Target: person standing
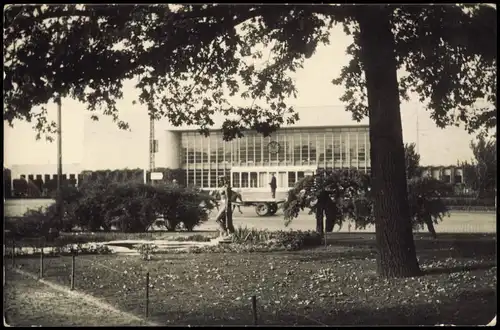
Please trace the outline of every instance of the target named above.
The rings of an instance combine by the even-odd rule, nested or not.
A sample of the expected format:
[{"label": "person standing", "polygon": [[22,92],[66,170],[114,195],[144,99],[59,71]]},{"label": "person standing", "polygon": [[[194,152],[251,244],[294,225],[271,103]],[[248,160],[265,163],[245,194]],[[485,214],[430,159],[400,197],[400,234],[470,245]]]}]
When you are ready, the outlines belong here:
[{"label": "person standing", "polygon": [[277,187],[276,179],[274,173],[272,175],[271,182],[269,184],[271,188],[272,196],[273,199],[275,199],[275,195]]}]

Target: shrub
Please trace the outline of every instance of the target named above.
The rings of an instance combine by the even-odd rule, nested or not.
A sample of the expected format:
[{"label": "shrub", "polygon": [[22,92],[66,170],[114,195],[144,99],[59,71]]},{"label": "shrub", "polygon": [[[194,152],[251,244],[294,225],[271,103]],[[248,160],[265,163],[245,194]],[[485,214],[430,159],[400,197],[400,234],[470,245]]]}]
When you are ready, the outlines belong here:
[{"label": "shrub", "polygon": [[[288,192],[288,197],[283,206],[285,221],[285,225],[289,225],[292,220],[297,217],[300,211],[307,208],[310,210],[309,214],[316,213],[317,227],[317,231],[322,231],[323,216],[325,216],[327,225],[326,232],[332,232],[334,224],[342,226],[343,221],[349,218],[355,218],[356,212],[355,202],[359,199],[367,195],[369,184],[369,177],[364,173],[356,169],[345,169],[341,170],[319,170],[316,175],[306,177],[296,183],[295,187]],[[317,212],[320,206],[323,212]]]},{"label": "shrub", "polygon": [[408,182],[408,198],[410,210],[410,214],[412,218],[414,228],[427,226],[430,232],[435,235],[433,224],[437,224],[441,221],[445,215],[449,215],[448,208],[440,197],[449,191],[450,187],[437,179],[431,178],[414,178]]},{"label": "shrub", "polygon": [[[89,243],[87,244],[70,244],[62,246],[57,246],[50,249],[44,249],[44,256],[50,257],[53,256],[85,255],[106,254],[111,254],[112,250],[107,246],[102,244]],[[25,247],[21,248],[16,246],[14,254],[17,257],[25,256],[28,257],[40,256],[41,251],[40,247]],[[11,258],[12,254],[12,249],[6,249],[5,255]]]},{"label": "shrub", "polygon": [[[89,231],[109,230],[114,227],[123,232],[145,232],[156,220],[158,215],[163,215],[166,220],[167,229],[173,231],[182,227],[190,232],[197,226],[208,219],[208,213],[213,207],[212,198],[197,189],[168,184],[149,185],[138,182],[117,182],[113,180],[120,176],[116,174],[101,174],[99,178],[85,180],[79,188],[71,187],[64,187],[62,196],[64,203],[64,230],[70,230],[76,226]],[[57,215],[55,206],[50,206],[49,212]]]},{"label": "shrub", "polygon": [[238,227],[232,235],[232,242],[239,244],[258,244],[266,242],[271,239],[271,233],[266,230],[260,230],[253,228],[242,227]]},{"label": "shrub", "polygon": [[[355,169],[348,170],[320,171],[313,177],[307,177],[299,181],[294,188],[289,191],[287,200],[284,204],[285,226],[298,216],[299,211],[309,207],[311,215],[320,204],[325,210],[327,226],[326,231],[332,231],[334,223],[341,226],[343,221],[354,218],[356,229],[363,228],[374,223],[373,208],[373,196],[370,187],[369,176]],[[452,191],[451,186],[432,178],[415,178],[408,181],[408,197],[410,209],[410,214],[414,228],[426,226],[434,233],[433,224],[437,224],[448,212],[448,208],[442,197]],[[321,214],[317,214],[317,231],[320,233],[323,219]]]},{"label": "shrub", "polygon": [[272,234],[271,237],[276,240],[277,244],[284,247],[288,250],[298,250],[318,246],[322,244],[322,234],[312,231],[279,231]]},{"label": "shrub", "polygon": [[41,207],[35,210],[31,209],[27,210],[23,216],[24,217],[8,218],[5,219],[5,229],[10,231],[10,235],[17,239],[21,238],[30,237],[32,238],[37,237],[55,238],[53,233],[59,233],[53,229],[57,227],[57,219],[50,209],[45,209]]},{"label": "shrub", "polygon": [[321,234],[311,231],[278,231],[272,232],[265,230],[261,230],[253,228],[242,227],[238,227],[232,235],[232,242],[238,244],[242,244],[260,246],[264,245],[278,247],[288,250],[299,250],[305,248],[319,246],[322,242],[322,238]]},{"label": "shrub", "polygon": [[140,255],[143,260],[151,260],[153,252],[154,253],[158,251],[156,250],[158,250],[156,245],[151,243],[148,243],[144,244],[140,244],[135,247],[138,251]]},{"label": "shrub", "polygon": [[211,201],[211,197],[204,193],[200,190],[195,188],[188,188],[180,186],[176,186],[168,184],[155,185],[156,192],[155,207],[158,213],[163,215],[166,223],[167,230],[174,231],[182,226],[185,230],[192,231],[197,226],[208,220],[209,211],[213,207]]}]

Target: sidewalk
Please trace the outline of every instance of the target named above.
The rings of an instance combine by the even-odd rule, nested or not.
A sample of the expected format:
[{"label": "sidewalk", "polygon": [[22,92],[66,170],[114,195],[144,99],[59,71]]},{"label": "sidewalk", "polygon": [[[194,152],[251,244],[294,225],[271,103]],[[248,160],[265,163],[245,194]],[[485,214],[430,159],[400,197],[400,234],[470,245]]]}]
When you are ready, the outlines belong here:
[{"label": "sidewalk", "polygon": [[147,323],[129,314],[108,308],[103,303],[93,302],[89,299],[83,299],[78,292],[70,292],[55,285],[48,285],[27,276],[19,274],[9,270],[4,288],[4,314],[6,323],[10,326],[40,326],[49,327],[72,326],[145,326]]}]

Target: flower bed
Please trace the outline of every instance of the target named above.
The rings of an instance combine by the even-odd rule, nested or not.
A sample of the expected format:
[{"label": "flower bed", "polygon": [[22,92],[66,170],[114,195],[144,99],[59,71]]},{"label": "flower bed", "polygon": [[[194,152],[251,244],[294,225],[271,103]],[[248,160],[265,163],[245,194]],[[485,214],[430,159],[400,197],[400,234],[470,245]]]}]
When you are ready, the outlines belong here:
[{"label": "flower bed", "polygon": [[[77,255],[108,254],[112,254],[112,250],[107,246],[103,244],[93,243],[86,243],[82,244],[69,244],[64,246],[48,247],[43,248],[43,252],[44,256],[50,257],[54,256]],[[40,256],[42,249],[37,247],[15,247],[14,251],[14,257],[27,257]],[[4,249],[4,255],[7,257],[12,257],[12,248]]]}]

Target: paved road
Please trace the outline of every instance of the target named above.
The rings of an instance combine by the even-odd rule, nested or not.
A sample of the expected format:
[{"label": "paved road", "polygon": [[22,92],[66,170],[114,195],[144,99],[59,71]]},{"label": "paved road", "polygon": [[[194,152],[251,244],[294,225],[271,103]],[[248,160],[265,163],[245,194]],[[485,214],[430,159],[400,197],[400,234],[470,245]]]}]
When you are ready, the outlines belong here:
[{"label": "paved road", "polygon": [[[305,230],[315,230],[314,216],[308,215],[307,211],[301,213],[297,219],[293,220],[289,227],[284,226],[283,214],[280,209],[276,215],[267,217],[261,217],[257,216],[253,207],[241,207],[243,214],[239,214],[236,208],[234,215],[234,222],[235,226],[274,230],[284,229]],[[496,213],[476,212],[471,213],[455,211],[436,227],[437,232],[466,233],[468,232],[473,233],[477,232],[496,233]],[[34,208],[44,204],[48,205],[52,200],[38,200],[7,200],[5,204],[4,216],[15,215],[21,216],[28,207]],[[201,226],[198,230],[216,230],[217,226],[213,219],[207,223]],[[374,227],[372,226],[357,232],[374,232]],[[339,232],[349,232],[347,224]],[[215,217],[215,211],[211,219]],[[335,227],[336,232],[339,227]]]},{"label": "paved road", "polygon": [[[253,207],[241,207],[243,214],[239,214],[237,208],[234,213],[234,223],[236,227],[240,226],[243,227],[276,230],[284,229],[303,230],[315,230],[315,221],[313,215],[309,215],[307,211],[301,212],[298,218],[294,219],[288,227],[284,226],[283,214],[281,210],[274,216],[261,217],[257,216]],[[496,213],[469,213],[456,211],[450,213],[450,217],[445,217],[442,223],[438,224],[436,227],[437,232],[462,233],[475,233],[479,232],[492,233],[496,232]],[[202,225],[198,230],[216,230],[217,226],[214,220],[215,212],[214,212],[211,220],[207,223]],[[374,225],[362,230],[356,230],[356,232],[375,232]],[[346,223],[339,231],[348,233],[349,229]],[[333,231],[337,231],[340,229],[336,226]],[[351,231],[355,230],[353,225]]]}]

